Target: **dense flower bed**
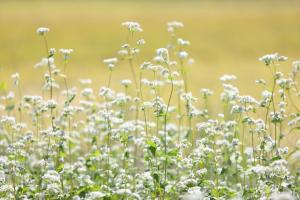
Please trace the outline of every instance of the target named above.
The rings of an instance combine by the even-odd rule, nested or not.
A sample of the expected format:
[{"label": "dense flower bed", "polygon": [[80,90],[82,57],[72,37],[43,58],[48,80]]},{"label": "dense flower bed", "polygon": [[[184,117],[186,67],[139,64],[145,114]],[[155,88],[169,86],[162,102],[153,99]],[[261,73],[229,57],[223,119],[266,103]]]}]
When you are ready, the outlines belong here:
[{"label": "dense flower bed", "polygon": [[[215,114],[209,110],[209,103],[214,94],[211,90],[204,88],[195,96],[189,91],[187,69],[193,62],[186,50],[190,42],[177,36],[177,30],[184,26],[180,21],[169,22],[170,43],[165,48],[159,48],[151,62],[143,62],[139,59],[140,47],[146,44],[144,39],[139,39],[142,29],[137,22],[126,22],[121,25],[127,29],[128,39],[121,47],[116,58],[110,58],[103,60],[109,71],[108,84],[95,93],[91,87],[92,81],[88,79],[80,80],[80,87],[73,87],[68,84],[67,73],[68,65],[73,49],[59,49],[64,61],[61,67],[55,66],[56,50],[48,46],[47,35],[50,30],[44,27],[36,29],[45,44],[46,55],[36,66],[37,70],[44,70],[43,96],[27,95],[22,93],[21,80],[18,73],[11,76],[16,88],[9,89],[1,81],[0,124],[0,199],[141,199],[182,199],[186,200],[207,199],[299,199],[300,186],[299,179],[300,140],[293,143],[297,145],[293,150],[282,145],[282,141],[290,134],[299,134],[300,126],[300,95],[297,83],[297,76],[300,70],[300,61],[293,62],[291,74],[286,75],[278,71],[281,62],[287,61],[287,57],[276,54],[265,55],[259,59],[273,77],[270,83],[262,79],[255,82],[263,88],[260,99],[238,93],[239,89],[234,85],[235,75],[225,75],[220,78],[224,89],[220,96],[220,105],[225,108],[222,113]],[[119,92],[111,88],[111,80],[119,62],[128,63],[129,78],[120,82],[122,88]]]}]

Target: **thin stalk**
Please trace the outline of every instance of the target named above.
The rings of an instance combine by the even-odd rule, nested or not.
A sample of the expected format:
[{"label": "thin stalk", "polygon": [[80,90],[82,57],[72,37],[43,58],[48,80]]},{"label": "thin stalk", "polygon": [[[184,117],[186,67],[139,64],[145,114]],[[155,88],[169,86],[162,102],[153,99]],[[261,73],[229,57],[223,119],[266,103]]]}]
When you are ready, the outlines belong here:
[{"label": "thin stalk", "polygon": [[[111,133],[111,122],[108,116],[108,102],[106,98],[104,97],[105,98],[107,119],[108,130],[107,141],[106,140],[107,144],[107,151],[106,168],[107,184],[109,187],[110,170],[110,153],[111,137],[110,139]],[[112,70],[110,70],[109,75],[109,77],[107,85],[108,89],[110,87],[112,75]]]},{"label": "thin stalk", "polygon": [[[255,153],[256,154],[254,143],[254,131],[252,127],[252,126],[251,122],[249,125],[251,134],[251,144],[253,152],[254,164],[255,166],[256,163]],[[246,110],[246,115],[249,119],[250,117],[247,111]]]},{"label": "thin stalk", "polygon": [[[47,62],[49,76],[50,90],[50,95],[49,99],[52,100],[53,98],[53,90],[52,79],[52,75],[51,66],[49,61],[49,57],[48,53],[49,53],[48,43],[45,34],[43,37],[45,46]],[[51,106],[50,111],[51,123],[52,131],[54,131],[54,122],[53,109]],[[48,159],[50,148],[50,144],[51,140],[50,135],[48,135],[48,139],[47,150],[46,158]]]},{"label": "thin stalk", "polygon": [[[156,105],[156,110],[157,112],[159,108],[158,107],[158,101],[157,103],[158,99],[158,95],[157,86],[154,86],[155,97]],[[158,136],[159,130],[159,116],[156,114],[155,118],[156,116],[156,136]],[[156,72],[154,71],[153,70],[154,74],[154,79],[156,82]]]},{"label": "thin stalk", "polygon": [[282,122],[280,122],[279,125],[279,135],[278,144],[278,148],[280,148],[281,139],[282,137],[281,138],[282,130],[283,126],[282,128]]},{"label": "thin stalk", "polygon": [[19,105],[19,109],[18,107],[19,115],[19,121],[21,124],[22,120],[22,94],[20,86],[20,84],[18,84],[17,88],[18,86],[18,90],[19,102],[20,100]]},{"label": "thin stalk", "polygon": [[177,96],[178,98],[178,113],[179,117],[178,122],[178,136],[177,140],[178,140],[177,142],[179,143],[181,138],[182,124],[182,118],[181,105],[180,96],[179,92]]},{"label": "thin stalk", "polygon": [[[141,70],[140,69],[140,73],[139,80],[140,78],[139,83],[139,91],[141,102],[144,102],[144,99],[142,91],[142,85],[141,81],[142,79],[142,75],[143,75]],[[145,125],[145,130],[147,136],[148,134],[147,119],[146,112],[146,108],[143,108],[144,121]]]},{"label": "thin stalk", "polygon": [[170,94],[168,100],[166,111],[164,118],[164,152],[165,156],[164,169],[164,186],[163,199],[165,199],[165,188],[167,181],[167,166],[168,162],[167,149],[167,118],[170,105],[172,96],[173,94],[174,87],[173,83],[173,79],[174,78],[170,77],[171,83],[171,89]]}]

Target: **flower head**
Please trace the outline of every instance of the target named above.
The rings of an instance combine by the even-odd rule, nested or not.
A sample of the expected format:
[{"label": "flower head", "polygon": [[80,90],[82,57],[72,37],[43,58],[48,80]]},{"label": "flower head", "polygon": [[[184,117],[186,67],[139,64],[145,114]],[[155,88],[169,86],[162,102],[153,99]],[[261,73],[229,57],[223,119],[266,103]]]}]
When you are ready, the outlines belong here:
[{"label": "flower head", "polygon": [[183,28],[184,26],[185,25],[181,22],[177,21],[172,21],[167,24],[168,28],[168,31],[171,32],[175,32],[176,29]]},{"label": "flower head", "polygon": [[179,59],[181,59],[182,60],[187,58],[188,57],[188,53],[185,51],[180,51],[178,54]]},{"label": "flower head", "polygon": [[295,61],[292,63],[293,67],[292,73],[295,75],[300,71],[300,61]]},{"label": "flower head", "polygon": [[127,79],[123,80],[122,79],[121,83],[124,87],[128,87],[132,82],[131,80]]},{"label": "flower head", "polygon": [[130,21],[126,21],[128,22],[123,22],[122,25],[123,26],[129,30],[131,32],[141,32],[143,31],[139,23]]},{"label": "flower head", "polygon": [[48,28],[44,27],[40,27],[37,29],[37,33],[42,36],[46,34],[45,33],[49,32],[51,30]]},{"label": "flower head", "polygon": [[106,64],[109,69],[112,70],[115,66],[115,65],[118,61],[118,59],[116,58],[107,58],[109,59],[105,59],[103,60],[104,64]]},{"label": "flower head", "polygon": [[260,58],[259,57],[259,61],[260,61],[264,62],[266,66],[268,66],[273,63],[276,62],[286,61],[288,58],[284,56],[281,56],[277,53],[273,53],[275,54],[269,54],[265,55]]},{"label": "flower head", "polygon": [[19,80],[20,78],[19,73],[14,73],[16,74],[11,75],[11,77],[13,80],[15,86],[18,86],[19,84]]},{"label": "flower head", "polygon": [[68,60],[70,57],[70,55],[73,51],[73,49],[60,49],[60,53],[62,53],[64,57],[64,60]]},{"label": "flower head", "polygon": [[231,75],[225,74],[224,75],[220,77],[220,80],[223,82],[228,82],[234,80],[236,80],[236,76],[235,75]]},{"label": "flower head", "polygon": [[160,48],[156,50],[156,52],[157,56],[153,59],[158,62],[163,62],[168,63],[169,61],[169,54],[168,49],[164,48]]}]

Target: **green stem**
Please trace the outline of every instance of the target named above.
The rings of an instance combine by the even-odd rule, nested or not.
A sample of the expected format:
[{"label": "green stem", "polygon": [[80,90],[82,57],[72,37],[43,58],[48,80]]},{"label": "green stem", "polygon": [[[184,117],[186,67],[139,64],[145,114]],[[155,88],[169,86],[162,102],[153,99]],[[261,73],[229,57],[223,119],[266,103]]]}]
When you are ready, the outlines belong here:
[{"label": "green stem", "polygon": [[173,81],[171,77],[171,89],[168,101],[165,115],[164,120],[164,152],[165,156],[164,169],[164,190],[163,197],[165,200],[165,188],[167,181],[167,166],[168,162],[167,149],[167,117],[172,96],[173,94],[174,87],[173,85]]}]

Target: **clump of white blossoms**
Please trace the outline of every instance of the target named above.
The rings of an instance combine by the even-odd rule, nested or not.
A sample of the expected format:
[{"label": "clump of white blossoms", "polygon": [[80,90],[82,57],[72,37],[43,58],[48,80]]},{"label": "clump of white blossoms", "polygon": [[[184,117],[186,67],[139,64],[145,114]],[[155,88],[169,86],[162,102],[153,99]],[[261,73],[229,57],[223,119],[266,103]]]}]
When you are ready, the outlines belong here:
[{"label": "clump of white blossoms", "polygon": [[123,86],[128,87],[131,83],[132,85],[132,81],[128,79],[124,79],[126,80],[122,80],[121,83]]},{"label": "clump of white blossoms", "polygon": [[260,58],[259,57],[259,61],[262,61],[263,62],[268,66],[275,63],[276,62],[286,61],[288,58],[284,56],[279,55],[278,53],[273,53],[275,54],[269,54],[265,55]]},{"label": "clump of white blossoms", "polygon": [[171,32],[175,32],[177,29],[185,27],[183,26],[185,25],[181,22],[177,21],[171,21],[173,22],[169,22],[167,25],[168,27],[168,31]]},{"label": "clump of white blossoms", "polygon": [[115,66],[118,61],[118,59],[116,58],[107,58],[109,59],[105,59],[104,58],[103,63],[106,64],[109,69],[112,70]]},{"label": "clump of white blossoms", "polygon": [[[188,67],[193,63],[187,48],[191,43],[179,36],[179,29],[184,27],[183,23],[174,20],[166,25],[171,38],[170,42],[153,52],[154,58],[142,59],[140,48],[147,43],[139,36],[143,30],[138,22],[126,22],[122,24],[126,29],[127,40],[122,44],[117,56],[104,59],[102,65],[108,68],[107,84],[99,89],[98,96],[94,91],[96,86],[89,78],[79,79],[79,84],[69,85],[67,77],[67,66],[71,59],[72,49],[59,49],[64,61],[55,63],[57,55],[54,48],[49,48],[46,36],[50,29],[41,27],[36,31],[42,36],[45,48],[41,54],[42,59],[35,67],[43,72],[41,96],[27,93],[32,93],[23,84],[21,77],[17,72],[10,77],[14,87],[9,88],[10,83],[0,82],[0,199],[59,199],[86,200],[117,199],[140,200],[161,199],[203,200],[216,199],[224,200],[251,199],[293,200],[300,199],[300,173],[299,169],[300,151],[300,140],[290,140],[298,136],[300,124],[300,93],[298,88],[300,65],[299,61],[291,62],[291,73],[287,74],[278,71],[279,65],[288,58],[275,53],[263,56],[259,60],[268,67],[271,72],[270,78],[255,80],[263,90],[254,97],[243,93],[233,81],[237,79],[236,75],[225,74],[220,78],[221,84],[220,100],[211,89],[204,88],[194,95],[189,89]],[[117,64],[123,67],[130,72],[122,74],[122,81],[112,74],[118,71]],[[111,87],[113,82],[121,83],[116,88]]]},{"label": "clump of white blossoms", "polygon": [[39,27],[36,31],[38,34],[43,36],[44,35],[48,32],[50,31],[50,29],[45,27]]},{"label": "clump of white blossoms", "polygon": [[122,23],[122,27],[123,26],[129,30],[131,32],[141,32],[143,31],[139,23],[137,22],[133,22],[130,21]]},{"label": "clump of white blossoms", "polygon": [[70,57],[70,55],[73,51],[73,49],[60,49],[59,52],[63,54],[61,55],[63,55],[65,60],[68,60]]},{"label": "clump of white blossoms", "polygon": [[224,74],[226,75],[221,76],[220,79],[222,82],[227,82],[232,81],[237,79],[238,78],[234,75]]}]

